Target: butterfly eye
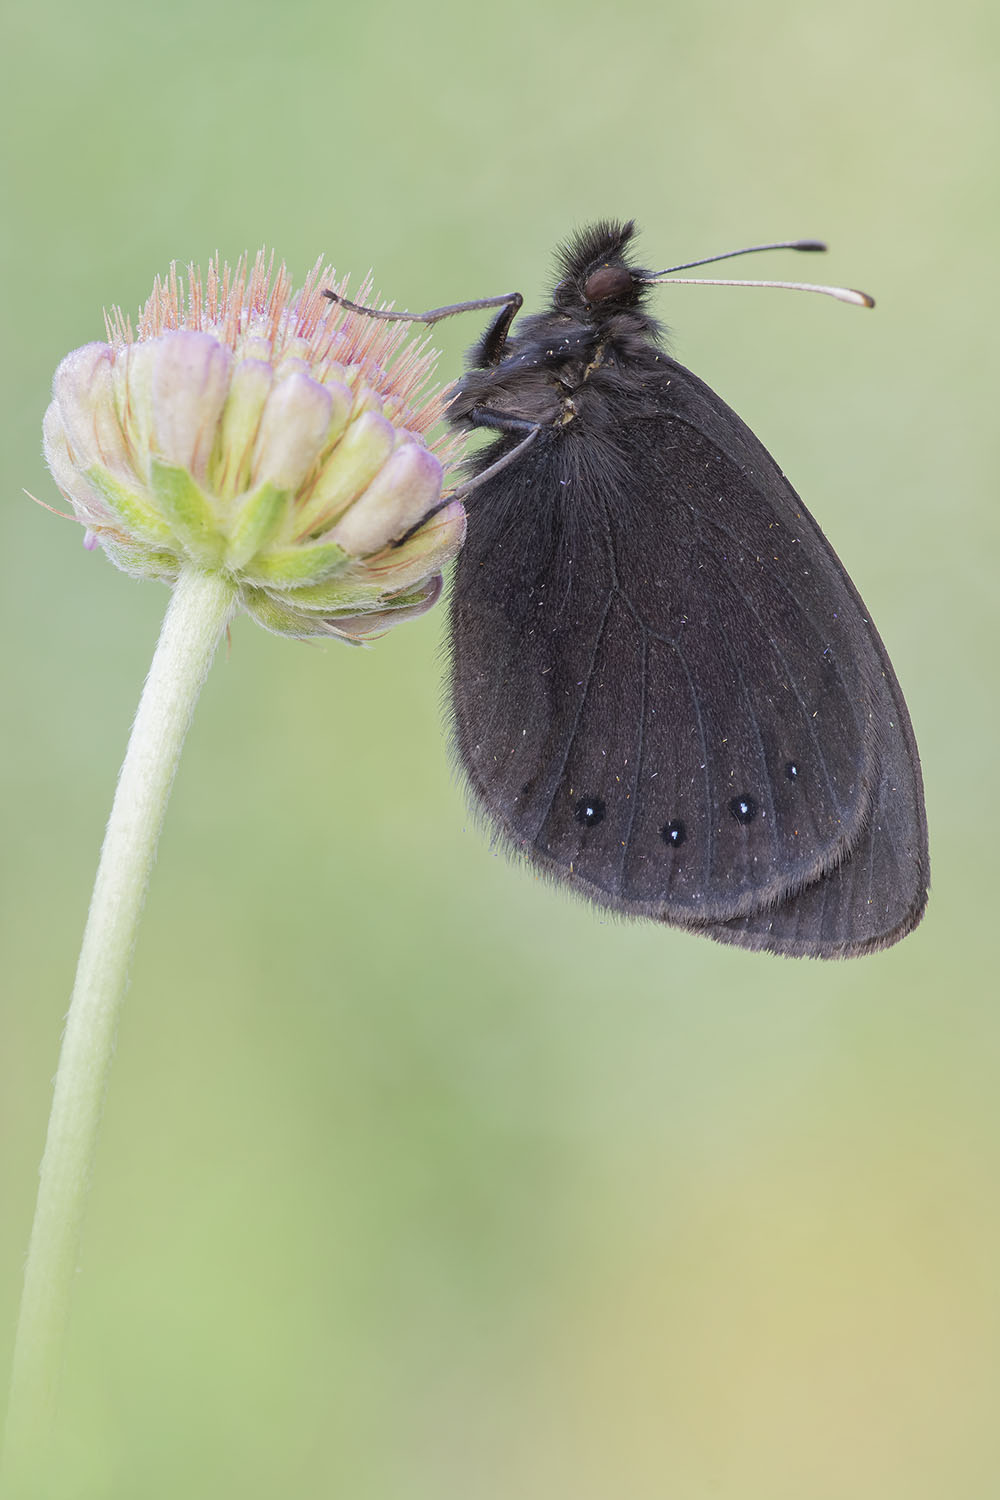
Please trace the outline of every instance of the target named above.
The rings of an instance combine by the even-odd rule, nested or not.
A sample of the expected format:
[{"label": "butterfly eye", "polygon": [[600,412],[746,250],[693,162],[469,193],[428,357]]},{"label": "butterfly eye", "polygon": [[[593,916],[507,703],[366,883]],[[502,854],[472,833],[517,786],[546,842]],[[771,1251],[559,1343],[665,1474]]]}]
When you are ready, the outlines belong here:
[{"label": "butterfly eye", "polygon": [[603,266],[589,275],[584,285],[584,295],[587,302],[591,304],[627,298],[633,289],[634,283],[632,273],[623,266]]}]

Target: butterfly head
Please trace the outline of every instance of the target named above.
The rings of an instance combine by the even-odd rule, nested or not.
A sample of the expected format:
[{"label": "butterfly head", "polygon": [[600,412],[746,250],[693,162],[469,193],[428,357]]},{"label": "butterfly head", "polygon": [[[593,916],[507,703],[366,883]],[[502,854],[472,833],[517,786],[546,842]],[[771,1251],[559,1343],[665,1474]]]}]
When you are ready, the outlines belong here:
[{"label": "butterfly head", "polygon": [[554,289],[554,307],[561,312],[601,320],[617,312],[638,307],[644,299],[647,273],[632,266],[627,250],[636,233],[635,222],[601,221],[579,233],[556,253],[561,276]]}]

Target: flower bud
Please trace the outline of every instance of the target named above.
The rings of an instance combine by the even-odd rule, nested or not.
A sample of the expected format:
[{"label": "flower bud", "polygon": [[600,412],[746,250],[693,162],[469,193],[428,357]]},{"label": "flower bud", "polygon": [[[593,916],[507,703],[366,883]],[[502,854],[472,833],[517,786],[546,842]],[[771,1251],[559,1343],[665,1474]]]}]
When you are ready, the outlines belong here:
[{"label": "flower bud", "polygon": [[133,575],[173,581],[185,567],[217,572],[229,579],[243,608],[268,629],[298,637],[333,634],[359,640],[431,607],[441,592],[441,570],[457,553],[465,536],[462,504],[440,502],[445,468],[459,456],[453,439],[438,452],[425,436],[442,415],[442,398],[422,395],[437,356],[406,340],[405,326],[356,313],[322,297],[333,273],[318,261],[300,292],[294,295],[283,265],[276,271],[261,251],[251,268],[241,260],[234,273],[214,260],[205,279],[190,266],[186,299],[175,269],[155,286],[134,331],[117,308],[107,319],[108,340],[69,353],[57,370],[43,428],[46,461],[93,547],[96,540],[115,564]]}]

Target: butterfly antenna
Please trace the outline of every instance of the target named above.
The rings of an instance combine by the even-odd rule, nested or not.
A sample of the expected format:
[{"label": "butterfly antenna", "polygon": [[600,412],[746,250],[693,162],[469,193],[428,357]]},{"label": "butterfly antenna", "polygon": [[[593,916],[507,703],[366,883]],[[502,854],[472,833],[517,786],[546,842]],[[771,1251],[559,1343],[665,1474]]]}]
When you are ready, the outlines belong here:
[{"label": "butterfly antenna", "polygon": [[782,249],[811,252],[826,252],[828,248],[825,242],[814,239],[799,239],[754,245],[740,249],[710,256],[677,265],[652,274],[651,280],[679,271],[749,254]]},{"label": "butterfly antenna", "polygon": [[688,278],[676,276],[676,272],[694,268],[743,255],[778,249],[789,249],[808,252],[826,252],[826,243],[811,239],[766,243],[707,257],[665,269],[643,278],[643,285],[657,284],[668,278],[676,284],[700,284],[724,286],[746,286],[807,291],[831,296],[849,304],[871,308],[876,304],[869,294],[855,289],[809,283],[772,280],[753,280],[710,278]]}]

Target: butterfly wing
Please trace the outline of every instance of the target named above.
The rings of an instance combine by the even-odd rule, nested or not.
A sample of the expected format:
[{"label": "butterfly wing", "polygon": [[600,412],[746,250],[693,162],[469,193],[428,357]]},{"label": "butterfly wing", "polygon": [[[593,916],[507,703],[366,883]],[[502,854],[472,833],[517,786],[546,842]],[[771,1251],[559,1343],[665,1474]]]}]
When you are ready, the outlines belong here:
[{"label": "butterfly wing", "polygon": [[736,415],[696,377],[667,358],[641,413],[623,406],[619,419],[544,431],[527,458],[486,483],[476,498],[452,596],[454,743],[476,799],[505,840],[538,867],[610,909],[695,927],[720,940],[792,954],[845,957],[892,942],[916,925],[927,895],[927,850],[919,765],[905,705],[880,639],[842,566],[772,459]]}]

